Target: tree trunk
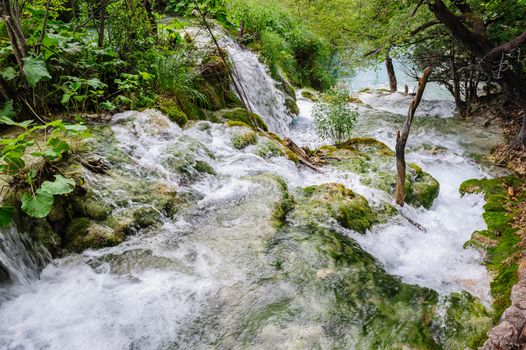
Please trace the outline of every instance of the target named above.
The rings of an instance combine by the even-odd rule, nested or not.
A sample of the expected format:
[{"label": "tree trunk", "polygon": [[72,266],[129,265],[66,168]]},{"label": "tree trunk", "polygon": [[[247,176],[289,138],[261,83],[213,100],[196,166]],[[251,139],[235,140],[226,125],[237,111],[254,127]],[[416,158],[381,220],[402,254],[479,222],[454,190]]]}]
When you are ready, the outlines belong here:
[{"label": "tree trunk", "polygon": [[389,84],[391,92],[396,92],[397,90],[397,80],[392,61],[391,57],[388,54],[385,61],[386,67],[389,79]]},{"label": "tree trunk", "polygon": [[104,44],[105,25],[107,14],[106,12],[107,0],[102,0],[100,4],[100,9],[98,15],[98,29],[97,27],[98,35],[98,39],[97,43],[99,48],[102,48]]},{"label": "tree trunk", "polygon": [[157,25],[155,17],[153,13],[152,7],[150,1],[148,0],[144,0],[143,2],[145,9],[147,13],[148,19],[149,20],[152,32],[153,33],[157,36]]},{"label": "tree trunk", "polygon": [[405,120],[402,132],[397,129],[396,148],[395,146],[396,155],[397,175],[397,179],[395,195],[395,200],[398,205],[403,206],[405,202],[405,198],[406,194],[405,189],[406,172],[405,149],[414,116],[419,105],[431,71],[429,67],[424,70],[423,75],[420,79],[416,94],[409,108],[408,114]]}]

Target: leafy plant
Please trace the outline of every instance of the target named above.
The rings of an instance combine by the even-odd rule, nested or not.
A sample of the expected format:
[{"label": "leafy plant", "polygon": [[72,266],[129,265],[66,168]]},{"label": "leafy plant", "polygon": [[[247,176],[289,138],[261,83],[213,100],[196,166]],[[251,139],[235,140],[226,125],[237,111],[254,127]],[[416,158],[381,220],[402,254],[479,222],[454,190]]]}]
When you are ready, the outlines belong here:
[{"label": "leafy plant", "polygon": [[[80,137],[86,135],[87,127],[77,124],[67,124],[60,120],[56,120],[43,125],[37,125],[31,121],[17,122],[12,119],[13,115],[12,104],[8,102],[0,112],[0,124],[19,127],[25,130],[13,138],[0,138],[0,179],[7,184],[8,191],[20,185],[28,189],[22,194],[21,203],[21,209],[30,216],[37,218],[41,218],[48,215],[54,203],[54,196],[70,193],[75,188],[75,181],[56,174],[54,176],[54,181],[42,181],[42,177],[49,174],[45,166],[48,163],[60,160],[71,148],[65,137],[67,136]],[[0,205],[0,227],[9,224],[15,209],[13,206]],[[40,162],[32,161],[26,162],[28,155],[41,160]]]},{"label": "leafy plant", "polygon": [[184,57],[182,54],[178,53],[172,56],[164,56],[164,55],[157,57],[155,65],[155,74],[157,85],[161,91],[172,93],[177,96],[182,98],[186,97],[204,104],[208,104],[207,96],[198,90],[197,83],[200,78],[195,69]]},{"label": "leafy plant", "polygon": [[317,134],[324,139],[331,140],[337,143],[342,143],[348,140],[350,137],[358,115],[358,111],[349,104],[349,94],[346,89],[340,90],[333,87],[325,97],[325,101],[316,103],[313,108],[312,114],[314,119],[315,127]]}]

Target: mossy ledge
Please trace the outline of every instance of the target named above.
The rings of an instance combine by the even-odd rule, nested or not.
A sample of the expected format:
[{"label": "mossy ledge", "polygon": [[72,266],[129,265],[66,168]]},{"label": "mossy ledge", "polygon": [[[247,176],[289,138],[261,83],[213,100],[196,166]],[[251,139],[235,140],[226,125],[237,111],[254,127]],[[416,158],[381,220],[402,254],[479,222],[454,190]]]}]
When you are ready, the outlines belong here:
[{"label": "mossy ledge", "polygon": [[[486,201],[483,217],[487,225],[487,230],[473,232],[472,239],[466,242],[466,246],[475,247],[484,253],[487,267],[493,276],[491,284],[491,292],[493,299],[493,320],[496,325],[488,334],[488,339],[481,349],[522,348],[526,343],[520,337],[526,322],[526,257],[522,256],[526,245],[526,230],[524,218],[526,213],[526,179],[514,176],[508,176],[494,179],[476,179],[468,180],[462,183],[459,190],[461,194],[474,193],[483,193]],[[504,343],[510,346],[502,347]]]},{"label": "mossy ledge", "polygon": [[250,126],[255,129],[260,129],[264,131],[268,131],[268,127],[261,117],[254,113],[252,113],[247,110],[243,108],[235,108],[233,109],[224,109],[216,112],[217,117],[224,120],[228,123],[235,122],[240,122]]},{"label": "mossy ledge", "polygon": [[[365,185],[382,190],[392,195],[394,194],[396,183],[396,172],[394,152],[385,144],[373,138],[353,138],[341,144],[332,146],[322,146],[315,152],[315,156],[340,170],[349,171],[361,175],[360,181]],[[440,188],[438,181],[415,164],[409,163],[407,168],[406,177],[406,202],[415,206],[422,206],[427,209],[429,209],[438,195]]]}]

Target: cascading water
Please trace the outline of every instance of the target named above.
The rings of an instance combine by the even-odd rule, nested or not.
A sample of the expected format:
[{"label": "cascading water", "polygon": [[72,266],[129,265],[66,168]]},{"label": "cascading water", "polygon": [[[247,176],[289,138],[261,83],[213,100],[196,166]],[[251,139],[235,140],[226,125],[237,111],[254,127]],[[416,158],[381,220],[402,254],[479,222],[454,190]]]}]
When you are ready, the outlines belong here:
[{"label": "cascading water", "polygon": [[269,127],[270,130],[281,135],[286,135],[288,131],[288,126],[292,120],[292,118],[285,105],[285,95],[276,86],[276,82],[271,78],[268,72],[268,68],[260,62],[258,56],[251,51],[242,49],[235,41],[228,37],[224,37],[223,41],[224,45],[228,52],[234,67],[233,72],[238,85],[241,89],[242,97],[246,99],[254,112],[262,117]]},{"label": "cascading water", "polygon": [[[88,174],[86,178],[102,198],[111,202],[114,214],[139,206],[144,195],[156,196],[156,191],[176,191],[184,203],[174,217],[161,215],[157,225],[141,230],[118,246],[75,254],[55,260],[42,271],[39,279],[24,283],[16,279],[0,291],[0,349],[199,349],[338,348],[381,349],[403,348],[410,342],[449,349],[458,348],[451,338],[463,340],[461,327],[446,328],[452,321],[446,301],[438,305],[437,298],[447,299],[451,292],[467,291],[487,302],[488,278],[477,251],[461,248],[473,230],[485,228],[481,217],[483,201],[480,196],[459,197],[457,190],[461,180],[487,175],[463,153],[487,150],[492,145],[489,136],[477,145],[477,131],[460,121],[429,118],[417,119],[411,136],[408,157],[440,180],[441,192],[431,210],[406,206],[403,214],[426,227],[426,234],[398,215],[363,235],[347,230],[330,220],[309,225],[294,211],[285,228],[275,228],[275,206],[290,193],[300,198],[301,188],[336,181],[365,196],[372,205],[392,200],[385,192],[366,186],[358,174],[327,167],[318,172],[299,167],[269,146],[272,140],[260,134],[256,143],[240,150],[233,146],[232,139],[247,129],[201,121],[183,130],[157,111],[131,112],[116,115],[102,137],[89,141],[98,147],[114,137],[112,146],[122,154],[109,175]],[[290,117],[284,110],[283,97],[256,56],[232,44],[226,45],[254,110],[261,115],[273,130],[289,136],[300,145],[317,146],[326,143],[314,134],[310,112],[312,103],[299,97],[300,115],[288,132]],[[361,106],[356,135],[371,135],[392,146],[400,116]],[[0,262],[5,263],[7,252],[10,265],[21,264],[12,250],[0,252]],[[474,301],[464,294],[460,294],[455,305]],[[197,163],[210,166],[207,172],[196,171]],[[433,327],[422,327],[423,320],[433,323]]]},{"label": "cascading water", "polygon": [[[242,96],[238,96],[247,103],[247,107],[260,116],[261,116],[271,131],[280,135],[286,135],[289,130],[289,125],[292,120],[292,117],[285,104],[285,96],[283,92],[277,88],[278,83],[270,76],[268,67],[260,61],[258,55],[249,50],[243,48],[223,31],[217,27],[213,27],[212,32],[220,44],[220,46],[226,50],[233,67],[232,73],[240,92],[235,87],[234,91]],[[185,32],[190,34],[194,39],[196,45],[199,50],[208,50],[215,47],[211,37],[207,30],[200,27],[190,27],[185,29]]]}]

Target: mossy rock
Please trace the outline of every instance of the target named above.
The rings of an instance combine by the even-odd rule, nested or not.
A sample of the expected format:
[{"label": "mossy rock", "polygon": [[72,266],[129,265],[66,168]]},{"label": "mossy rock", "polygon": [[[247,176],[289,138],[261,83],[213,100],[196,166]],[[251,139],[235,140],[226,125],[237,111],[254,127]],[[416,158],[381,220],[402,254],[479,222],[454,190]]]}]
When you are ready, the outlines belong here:
[{"label": "mossy rock", "polygon": [[67,227],[65,232],[66,238],[66,249],[76,252],[80,252],[86,249],[92,248],[94,249],[118,245],[124,241],[125,235],[121,232],[117,231],[110,227],[93,221],[85,217],[83,218],[76,218],[71,221]]},{"label": "mossy rock", "polygon": [[285,105],[287,109],[291,114],[295,115],[299,115],[300,111],[300,110],[296,102],[293,98],[287,96],[285,100]]},{"label": "mossy rock", "polygon": [[243,149],[246,147],[257,143],[257,136],[255,132],[251,130],[242,133],[238,133],[233,136],[232,135],[231,141],[234,148],[239,149]]},{"label": "mossy rock", "polygon": [[408,167],[409,170],[407,176],[410,180],[406,182],[406,202],[414,206],[422,206],[427,209],[429,209],[438,195],[440,188],[438,181],[415,164],[409,162]]},{"label": "mossy rock", "polygon": [[240,121],[232,121],[230,120],[225,123],[225,124],[230,127],[237,127],[235,126],[242,127],[251,128],[251,126],[244,122]]},{"label": "mossy rock", "polygon": [[174,100],[165,100],[161,102],[161,112],[167,115],[170,119],[176,123],[181,127],[183,127],[187,124],[188,120],[187,114],[183,112]]},{"label": "mossy rock", "polygon": [[227,104],[222,90],[217,90],[211,83],[206,80],[202,80],[199,84],[199,91],[205,95],[208,102],[208,105],[203,105],[200,107],[205,107],[215,111],[226,108]]},{"label": "mossy rock", "polygon": [[254,128],[260,129],[265,131],[269,131],[267,126],[260,116],[254,113],[250,113],[250,112],[243,108],[234,108],[236,109],[222,110],[217,112],[219,117],[231,121],[235,121],[242,122]]},{"label": "mossy rock", "polygon": [[[368,186],[382,190],[394,196],[396,184],[396,161],[394,152],[385,144],[373,138],[353,138],[341,144],[333,146],[322,146],[314,153],[322,158],[327,158],[330,165],[344,171],[350,171],[360,175],[360,182]],[[429,209],[438,195],[440,187],[438,181],[415,164],[409,163],[407,167],[406,176],[406,202],[414,206],[422,206]]]},{"label": "mossy rock", "polygon": [[194,169],[201,173],[205,173],[211,175],[215,175],[216,173],[213,167],[209,164],[207,162],[198,160],[195,164],[194,167]]},{"label": "mossy rock", "polygon": [[133,214],[134,219],[136,224],[141,227],[144,228],[155,225],[160,222],[161,214],[158,210],[152,207],[142,207],[135,210]]},{"label": "mossy rock", "polygon": [[263,142],[259,144],[257,149],[256,150],[256,154],[261,157],[266,158],[270,158],[274,157],[283,156],[285,155],[285,152],[280,144],[275,141],[271,140],[268,140]]},{"label": "mossy rock", "polygon": [[490,284],[493,301],[493,318],[496,323],[499,319],[501,314],[510,304],[510,296],[512,287],[517,281],[517,274],[518,262],[523,249],[520,243],[522,238],[516,233],[519,229],[512,224],[522,204],[526,199],[526,191],[524,191],[525,179],[515,176],[508,176],[494,179],[470,179],[460,185],[459,191],[462,195],[470,193],[483,193],[486,201],[483,216],[487,226],[487,230],[478,231],[472,234],[472,239],[465,244],[474,247],[483,251],[485,256],[485,264],[494,277]]},{"label": "mossy rock", "polygon": [[319,98],[318,93],[314,90],[309,89],[305,89],[301,91],[301,96],[304,98],[312,101],[315,102],[319,101]]},{"label": "mossy rock", "polygon": [[312,218],[323,220],[327,215],[335,220],[342,226],[360,233],[365,233],[377,220],[376,215],[369,205],[368,201],[362,196],[357,194],[340,184],[331,183],[315,186],[311,186],[304,189],[295,196],[297,204],[294,216],[298,220],[312,221]]}]

